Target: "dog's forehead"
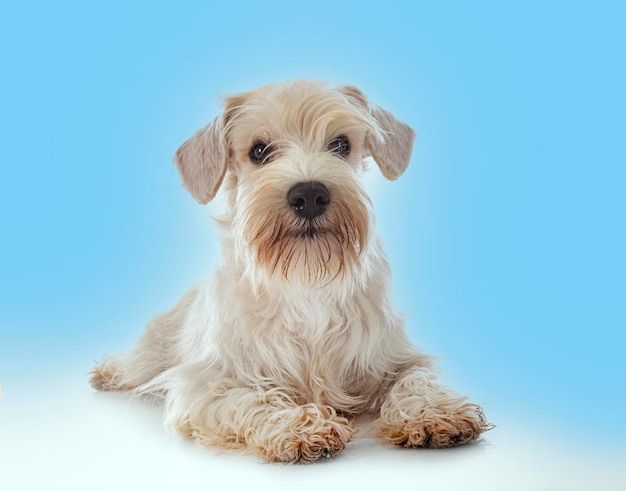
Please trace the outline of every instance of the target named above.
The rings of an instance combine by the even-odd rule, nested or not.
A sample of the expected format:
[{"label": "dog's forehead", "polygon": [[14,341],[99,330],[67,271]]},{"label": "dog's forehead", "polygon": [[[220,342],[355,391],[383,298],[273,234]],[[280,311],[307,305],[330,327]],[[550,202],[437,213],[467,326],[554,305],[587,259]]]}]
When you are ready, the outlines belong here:
[{"label": "dog's forehead", "polygon": [[278,139],[292,138],[303,141],[325,140],[343,133],[354,134],[365,133],[373,125],[367,109],[347,93],[339,88],[332,87],[321,83],[302,82],[296,83],[263,86],[253,91],[227,98],[225,113],[229,129],[235,140],[247,144],[252,140],[264,136],[271,139]]}]

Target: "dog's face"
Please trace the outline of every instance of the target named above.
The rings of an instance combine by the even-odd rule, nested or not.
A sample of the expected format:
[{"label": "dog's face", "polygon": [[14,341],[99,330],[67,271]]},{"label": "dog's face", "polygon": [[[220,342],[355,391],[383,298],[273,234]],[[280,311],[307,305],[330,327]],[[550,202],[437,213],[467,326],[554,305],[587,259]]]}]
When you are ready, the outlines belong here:
[{"label": "dog's face", "polygon": [[407,168],[415,133],[381,108],[371,106],[359,90],[350,86],[331,87],[317,82],[296,81],[288,84],[267,86],[226,99],[224,113],[182,145],[175,158],[185,186],[199,202],[205,203],[212,199],[225,178],[228,210],[224,221],[231,235],[235,260],[241,263],[249,275],[305,285],[318,284],[324,285],[361,269],[359,263],[368,245],[373,224],[370,202],[361,184],[365,158],[372,155],[387,178],[395,179]]}]

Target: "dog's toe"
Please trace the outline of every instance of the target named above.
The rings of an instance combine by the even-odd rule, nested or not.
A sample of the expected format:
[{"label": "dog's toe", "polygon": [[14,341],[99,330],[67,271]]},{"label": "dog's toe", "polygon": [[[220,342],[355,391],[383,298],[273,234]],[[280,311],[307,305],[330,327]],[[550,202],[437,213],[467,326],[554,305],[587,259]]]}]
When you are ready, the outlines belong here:
[{"label": "dog's toe", "polygon": [[427,448],[443,448],[456,446],[471,442],[476,439],[484,432],[493,428],[492,424],[488,423],[480,406],[470,403],[464,403],[452,409],[435,407],[429,408],[422,413],[419,418],[403,421],[396,425],[381,424],[379,431],[379,436],[394,444],[404,447]]},{"label": "dog's toe", "polygon": [[97,365],[90,373],[91,376],[89,380],[90,383],[93,388],[100,391],[125,391],[131,388],[121,383],[119,373],[114,364],[106,357],[102,362]]},{"label": "dog's toe", "polygon": [[346,418],[342,417],[322,406],[311,404],[300,408],[300,414],[293,418],[288,430],[276,435],[264,450],[264,457],[271,462],[294,463],[309,463],[321,459],[327,459],[340,453],[354,436],[355,432]]}]

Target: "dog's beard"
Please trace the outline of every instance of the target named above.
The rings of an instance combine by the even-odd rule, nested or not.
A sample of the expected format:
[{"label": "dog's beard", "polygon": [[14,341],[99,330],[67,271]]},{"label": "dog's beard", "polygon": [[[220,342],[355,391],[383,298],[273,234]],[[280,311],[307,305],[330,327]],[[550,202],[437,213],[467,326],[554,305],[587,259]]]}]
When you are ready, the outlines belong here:
[{"label": "dog's beard", "polygon": [[297,282],[309,285],[318,284],[322,286],[348,273],[358,262],[367,242],[370,224],[367,200],[351,197],[349,206],[340,198],[334,196],[326,213],[312,219],[299,217],[287,206],[281,205],[279,209],[267,210],[261,217],[257,214],[249,214],[247,222],[247,234],[249,247],[255,252],[256,262],[272,277],[279,277],[290,282]]}]

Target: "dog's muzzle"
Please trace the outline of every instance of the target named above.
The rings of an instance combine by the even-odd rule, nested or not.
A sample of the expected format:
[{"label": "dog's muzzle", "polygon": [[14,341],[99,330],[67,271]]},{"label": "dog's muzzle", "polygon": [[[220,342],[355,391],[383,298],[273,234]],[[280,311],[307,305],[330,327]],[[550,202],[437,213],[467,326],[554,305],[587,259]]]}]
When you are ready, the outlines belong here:
[{"label": "dog's muzzle", "polygon": [[296,215],[301,217],[310,219],[316,217],[325,213],[330,202],[330,193],[327,187],[319,181],[311,181],[309,182],[300,182],[291,187],[287,194],[287,200]]}]

